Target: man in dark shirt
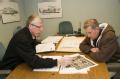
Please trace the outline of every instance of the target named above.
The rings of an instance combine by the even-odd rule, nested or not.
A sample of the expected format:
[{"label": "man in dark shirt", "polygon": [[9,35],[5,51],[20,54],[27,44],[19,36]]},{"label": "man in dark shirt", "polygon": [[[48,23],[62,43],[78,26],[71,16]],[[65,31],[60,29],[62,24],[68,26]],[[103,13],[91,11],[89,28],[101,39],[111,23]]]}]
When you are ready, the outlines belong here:
[{"label": "man in dark shirt", "polygon": [[35,47],[37,43],[36,41],[36,37],[38,37],[43,31],[43,25],[42,20],[37,16],[33,15],[29,17],[27,21],[26,25],[23,29],[19,31],[14,35],[10,41],[4,56],[2,62],[3,68],[6,69],[11,69],[11,70],[15,68],[18,65],[22,63],[26,63],[27,64],[32,68],[49,68],[57,65],[57,60],[52,59],[48,58],[44,59],[39,57],[36,55],[35,54],[36,52]]}]

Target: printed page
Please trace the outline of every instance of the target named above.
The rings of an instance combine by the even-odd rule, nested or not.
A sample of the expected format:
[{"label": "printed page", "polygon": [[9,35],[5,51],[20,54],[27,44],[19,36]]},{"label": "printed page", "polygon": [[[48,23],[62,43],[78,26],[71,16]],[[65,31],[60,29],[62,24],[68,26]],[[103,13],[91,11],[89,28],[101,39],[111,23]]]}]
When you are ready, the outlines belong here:
[{"label": "printed page", "polygon": [[61,68],[59,72],[61,74],[75,74],[79,73],[83,74],[87,74],[88,70],[90,70],[91,67],[94,67],[98,65],[98,64],[87,58],[83,55],[78,54],[74,54],[72,55],[67,55],[64,57],[73,57],[72,64],[68,65],[69,66],[63,67],[61,65]]},{"label": "printed page", "polygon": [[48,37],[44,39],[41,43],[57,43],[64,37],[62,36],[48,36]]},{"label": "printed page", "polygon": [[76,37],[72,36],[70,37],[65,37],[63,42],[61,46],[61,48],[67,48],[71,47],[74,48],[78,48],[80,44],[82,41],[83,40],[85,39],[81,37],[81,40]]},{"label": "printed page", "polygon": [[79,48],[80,43],[84,40],[85,37],[78,37],[72,36],[70,37],[64,37],[58,47],[56,51],[65,52],[81,52]]},{"label": "printed page", "polygon": [[36,45],[36,53],[44,52],[55,51],[55,44],[51,43],[48,43],[44,44],[40,44]]},{"label": "printed page", "polygon": [[90,69],[89,68],[83,69],[78,70],[73,67],[61,67],[59,73],[62,74],[88,74],[88,72]]}]

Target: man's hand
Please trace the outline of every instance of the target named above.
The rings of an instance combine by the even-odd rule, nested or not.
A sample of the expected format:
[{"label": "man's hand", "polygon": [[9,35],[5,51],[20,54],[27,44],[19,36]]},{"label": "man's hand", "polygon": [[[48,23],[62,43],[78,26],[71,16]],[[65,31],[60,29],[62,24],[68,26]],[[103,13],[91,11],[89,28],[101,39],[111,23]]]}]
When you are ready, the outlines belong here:
[{"label": "man's hand", "polygon": [[58,60],[58,64],[60,64],[61,66],[65,66],[64,67],[69,65],[73,63],[72,62],[73,58],[71,57],[64,57]]},{"label": "man's hand", "polygon": [[91,48],[91,52],[95,53],[98,52],[99,52],[99,48]]}]

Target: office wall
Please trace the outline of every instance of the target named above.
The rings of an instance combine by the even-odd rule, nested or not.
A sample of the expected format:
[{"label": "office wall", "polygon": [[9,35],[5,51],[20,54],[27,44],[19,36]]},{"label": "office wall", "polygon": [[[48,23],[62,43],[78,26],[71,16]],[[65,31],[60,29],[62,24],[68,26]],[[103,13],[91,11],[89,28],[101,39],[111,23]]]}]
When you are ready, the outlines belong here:
[{"label": "office wall", "polygon": [[17,26],[22,26],[24,23],[24,6],[21,0],[17,0],[18,2],[19,7],[20,11],[20,18],[21,18],[20,22],[15,22],[11,23],[3,24],[1,20],[0,23],[0,40],[4,45],[6,48],[13,34],[13,32]]},{"label": "office wall", "polygon": [[[49,35],[53,35],[57,33],[58,31],[58,25],[60,21],[68,20],[72,22],[73,24],[74,30],[77,30],[78,26],[79,28],[79,25],[80,21],[82,25],[85,20],[90,18],[94,18],[98,19],[99,22],[107,22],[113,26],[117,32],[117,35],[120,34],[120,30],[119,32],[120,26],[119,28],[120,24],[120,0],[62,0],[63,17],[59,18],[49,19],[43,19],[44,23],[44,32],[42,38],[43,38]],[[23,26],[25,21],[30,14],[36,13],[36,14],[38,13],[37,8],[37,4],[39,0],[18,0],[18,2],[20,10],[21,21],[19,22],[10,23],[6,24],[2,24],[2,21],[0,21],[0,40],[7,48],[8,43],[11,38],[13,34],[14,29],[18,26]]]},{"label": "office wall", "polygon": [[[78,30],[76,29],[78,28],[80,21],[82,25],[85,20],[90,18],[94,18],[99,19],[97,20],[101,23],[102,22],[106,22],[112,25],[117,32],[117,35],[120,34],[120,30],[119,32],[120,26],[119,28],[120,24],[120,0],[62,0],[63,17],[62,18],[48,19],[43,19],[44,23],[44,27],[45,29],[43,34],[43,38],[49,35],[53,35],[57,33],[58,31],[58,25],[60,21],[68,20],[72,22],[73,24],[74,30]],[[30,14],[35,13],[37,14],[38,13],[37,8],[37,4],[39,0],[24,0],[26,13],[26,17],[28,17]]]},{"label": "office wall", "polygon": [[[117,35],[120,35],[120,30],[119,32],[120,26],[120,0],[62,0],[63,17],[59,18],[49,19],[43,19],[44,23],[44,32],[42,36],[42,38],[44,38],[49,35],[54,35],[58,32],[58,28],[59,22],[67,20],[71,21],[73,25],[75,31],[76,30],[77,30],[79,26],[79,24],[80,22],[83,26],[83,22],[87,19],[92,18],[97,18],[100,23],[102,22],[106,22],[112,25],[113,26],[115,30]],[[26,20],[28,16],[34,13],[38,14],[37,8],[37,4],[39,0],[17,0],[20,10],[20,14],[21,20],[20,22],[16,22],[4,24],[0,20],[0,40],[4,45],[6,48],[13,34],[13,32],[17,26],[24,26]],[[82,30],[84,33],[83,29]],[[1,53],[0,56],[2,55]]]}]

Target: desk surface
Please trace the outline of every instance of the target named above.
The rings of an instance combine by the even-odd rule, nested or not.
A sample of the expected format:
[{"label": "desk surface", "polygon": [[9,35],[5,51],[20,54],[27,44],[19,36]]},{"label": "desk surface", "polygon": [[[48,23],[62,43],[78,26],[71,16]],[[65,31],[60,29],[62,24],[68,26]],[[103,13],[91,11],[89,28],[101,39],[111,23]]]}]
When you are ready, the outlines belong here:
[{"label": "desk surface", "polygon": [[[87,73],[89,74],[61,74],[54,72],[36,72],[32,71],[32,69],[28,66],[26,64],[22,64],[17,67],[16,68],[16,69],[12,71],[8,77],[5,79],[109,79],[108,71],[105,63],[98,63],[99,65],[90,69],[91,70]],[[63,55],[63,53],[57,53],[53,52],[55,53],[50,53],[47,55]]]}]

